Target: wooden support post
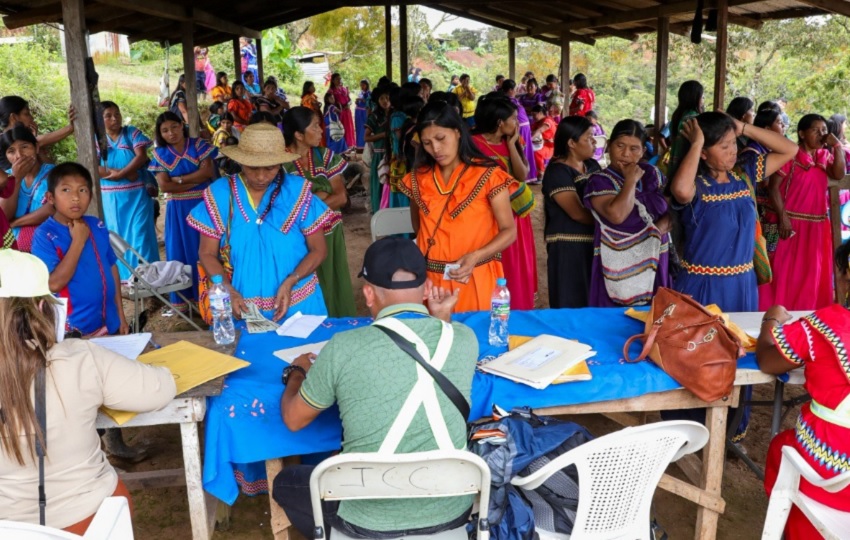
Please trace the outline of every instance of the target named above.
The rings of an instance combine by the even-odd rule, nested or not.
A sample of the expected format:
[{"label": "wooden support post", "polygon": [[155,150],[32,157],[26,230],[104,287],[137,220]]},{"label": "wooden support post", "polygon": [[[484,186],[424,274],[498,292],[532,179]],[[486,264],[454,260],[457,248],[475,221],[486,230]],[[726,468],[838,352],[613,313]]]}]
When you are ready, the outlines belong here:
[{"label": "wooden support post", "polygon": [[[562,37],[561,46],[561,65],[560,80],[561,88],[566,89],[569,93],[570,67],[570,42],[569,37]],[[569,115],[569,96],[565,91],[565,102],[561,114],[562,118]]]},{"label": "wooden support post", "polygon": [[190,21],[183,21],[181,25],[184,72],[186,91],[186,106],[188,114],[188,118],[184,119],[188,124],[190,137],[197,138],[200,134],[200,124],[197,93],[193,31],[193,23]]},{"label": "wooden support post", "polygon": [[516,81],[516,38],[508,38],[508,78]]},{"label": "wooden support post", "polygon": [[231,84],[236,81],[242,81],[241,58],[241,52],[240,41],[238,37],[233,39],[233,46],[234,68],[235,77]]},{"label": "wooden support post", "polygon": [[409,71],[408,42],[408,30],[407,9],[407,5],[399,5],[399,30],[400,52],[400,85],[407,81],[407,75]]},{"label": "wooden support post", "polygon": [[[840,190],[838,186],[833,186],[831,182],[828,190],[831,228],[833,243],[833,250],[837,249],[842,243],[841,224],[841,205],[839,195]],[[848,282],[839,272],[834,272],[835,298],[836,303],[842,304],[847,297],[848,291]]]},{"label": "wooden support post", "polygon": [[717,0],[717,13],[716,54],[714,96],[714,106],[715,110],[725,110],[725,89],[726,85],[728,36],[728,0]]},{"label": "wooden support post", "polygon": [[[74,123],[74,133],[77,149],[77,160],[92,173],[93,178],[98,179],[99,161],[95,145],[95,112],[91,92],[86,77],[86,63],[89,56],[88,35],[85,19],[84,0],[61,0],[64,29],[66,58],[70,87],[71,103],[76,111],[76,119]],[[101,190],[99,180],[94,183],[93,198],[86,213],[103,219]]]},{"label": "wooden support post", "polygon": [[668,68],[669,40],[670,21],[669,17],[659,17],[657,28],[657,45],[655,87],[655,107],[654,122],[657,131],[664,125],[666,119]]},{"label": "wooden support post", "polygon": [[257,63],[258,81],[256,81],[260,86],[261,90],[265,82],[264,74],[263,54],[262,47],[262,39],[257,39],[256,41]]},{"label": "wooden support post", "polygon": [[385,5],[385,51],[386,75],[391,81],[393,76],[392,71],[392,9],[391,5]]}]

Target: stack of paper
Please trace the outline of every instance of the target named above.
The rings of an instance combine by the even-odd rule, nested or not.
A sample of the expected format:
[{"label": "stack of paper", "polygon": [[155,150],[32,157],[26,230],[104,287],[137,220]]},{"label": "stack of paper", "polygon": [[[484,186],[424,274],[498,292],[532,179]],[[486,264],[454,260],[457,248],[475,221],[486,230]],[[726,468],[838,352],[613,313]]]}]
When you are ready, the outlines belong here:
[{"label": "stack of paper", "polygon": [[298,311],[281,324],[277,329],[276,333],[281,336],[305,339],[317,328],[322,324],[327,317],[318,315],[304,315]]},{"label": "stack of paper", "polygon": [[[570,382],[587,381],[592,379],[592,374],[586,360],[582,360],[566,370],[553,381],[552,384],[561,384]],[[535,338],[528,336],[521,336],[511,335],[509,338],[509,350],[512,350],[530,341]]]},{"label": "stack of paper", "polygon": [[524,344],[481,366],[480,369],[484,372],[507,378],[516,382],[528,385],[538,389],[543,389],[554,382],[566,372],[580,363],[596,354],[589,345],[546,334],[534,338]]},{"label": "stack of paper", "polygon": [[150,342],[152,338],[152,333],[143,333],[101,337],[91,339],[89,341],[132,360],[136,360]]}]

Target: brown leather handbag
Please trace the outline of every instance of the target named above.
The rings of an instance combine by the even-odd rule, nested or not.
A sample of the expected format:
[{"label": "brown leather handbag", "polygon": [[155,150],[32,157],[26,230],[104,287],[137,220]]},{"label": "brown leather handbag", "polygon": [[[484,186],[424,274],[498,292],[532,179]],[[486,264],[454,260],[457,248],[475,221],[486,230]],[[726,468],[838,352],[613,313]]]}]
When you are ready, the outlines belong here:
[{"label": "brown leather handbag", "polygon": [[[639,362],[648,357],[679,383],[705,402],[712,402],[730,395],[733,389],[738,359],[745,354],[741,342],[725,324],[720,315],[713,315],[690,297],[663,287],[658,289],[651,306],[650,315],[646,322],[645,333],[632,336],[625,344],[623,354],[626,362]],[[636,361],[629,358],[629,347],[636,338],[644,341],[644,347]]]}]

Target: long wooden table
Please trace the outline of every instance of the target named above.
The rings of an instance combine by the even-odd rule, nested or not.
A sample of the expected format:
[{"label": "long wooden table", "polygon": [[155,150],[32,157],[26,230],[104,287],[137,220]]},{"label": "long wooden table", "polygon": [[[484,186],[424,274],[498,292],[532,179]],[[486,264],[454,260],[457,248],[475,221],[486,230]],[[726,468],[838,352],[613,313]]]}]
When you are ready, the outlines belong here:
[{"label": "long wooden table", "polygon": [[[727,416],[729,407],[737,407],[739,402],[739,387],[752,384],[772,383],[776,378],[756,370],[739,369],[736,375],[735,390],[729,398],[709,403],[701,400],[689,391],[684,389],[648,394],[639,397],[565,406],[559,406],[535,409],[536,413],[547,415],[603,414],[625,425],[638,425],[638,421],[627,414],[668,410],[706,408],[706,426],[709,431],[709,440],[702,452],[702,459],[684,457],[679,463],[686,475],[691,479],[690,483],[665,474],[659,483],[659,487],[697,504],[698,508],[695,535],[695,540],[712,540],[716,539],[719,516],[725,511],[725,502],[720,494],[724,469]],[[271,496],[272,480],[285,464],[283,459],[266,460],[266,466],[270,492],[271,523],[275,540],[288,540],[300,536],[291,529],[291,524],[284,511],[274,501]]]},{"label": "long wooden table", "polygon": [[[203,421],[206,411],[206,397],[220,395],[225,377],[220,377],[177,396],[161,410],[136,415],[133,419],[120,426],[102,412],[98,415],[96,428],[137,427],[179,423],[180,427],[184,468],[120,474],[121,478],[129,489],[157,488],[186,485],[193,540],[210,540],[214,529],[218,499],[204,492],[202,480],[201,449],[199,434],[199,423]],[[157,344],[164,346],[180,341],[188,341],[231,356],[235,349],[235,344],[220,346],[215,343],[212,332],[193,332],[155,333],[153,338]]]}]

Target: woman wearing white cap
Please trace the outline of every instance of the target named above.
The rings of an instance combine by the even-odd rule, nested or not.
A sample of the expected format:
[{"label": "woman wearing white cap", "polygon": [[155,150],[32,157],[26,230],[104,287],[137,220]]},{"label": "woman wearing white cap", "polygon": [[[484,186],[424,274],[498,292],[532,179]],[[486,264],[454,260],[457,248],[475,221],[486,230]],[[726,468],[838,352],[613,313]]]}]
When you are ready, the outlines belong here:
[{"label": "woman wearing white cap", "polygon": [[[32,523],[40,522],[39,487],[40,454],[43,448],[44,490],[46,494],[45,525],[83,535],[104,498],[111,496],[131,497],[101,449],[100,438],[95,428],[95,420],[101,406],[127,411],[144,412],[161,408],[174,398],[176,389],[173,377],[167,368],[151,366],[130,360],[88,341],[71,338],[57,343],[55,301],[49,290],[49,273],[43,262],[31,255],[12,250],[0,250],[0,402],[3,420],[0,424],[0,519]],[[38,420],[38,409],[45,411],[43,423]]]},{"label": "woman wearing white cap", "polygon": [[287,152],[281,131],[268,124],[254,124],[245,129],[237,146],[228,146],[220,151],[242,166],[242,173],[219,179],[204,191],[204,201],[193,209],[188,220],[189,225],[201,233],[199,259],[208,276],[221,275],[230,294],[234,315],[238,318],[248,310],[248,304],[254,304],[266,316],[279,321],[288,311],[326,315],[327,311],[315,270],[326,257],[327,249],[323,229],[325,222],[333,218],[333,213],[311,190],[310,183],[299,177],[286,174],[280,165],[300,159],[300,155]]}]

